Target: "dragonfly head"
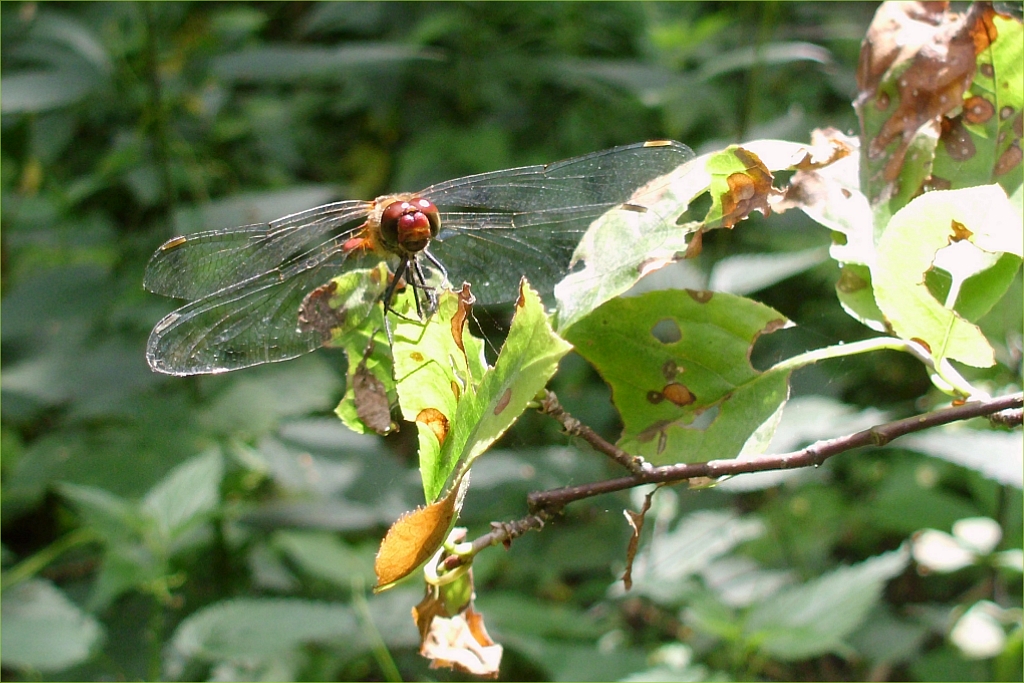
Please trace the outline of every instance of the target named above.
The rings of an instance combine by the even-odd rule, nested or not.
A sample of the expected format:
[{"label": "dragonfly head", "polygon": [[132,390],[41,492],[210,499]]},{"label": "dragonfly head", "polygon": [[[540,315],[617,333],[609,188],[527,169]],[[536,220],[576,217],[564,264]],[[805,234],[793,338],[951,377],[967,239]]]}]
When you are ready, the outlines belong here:
[{"label": "dragonfly head", "polygon": [[380,219],[380,241],[384,248],[403,257],[415,254],[426,248],[432,238],[436,237],[440,229],[440,220],[438,211],[435,205],[424,198],[412,198],[408,200],[396,200],[384,207]]}]

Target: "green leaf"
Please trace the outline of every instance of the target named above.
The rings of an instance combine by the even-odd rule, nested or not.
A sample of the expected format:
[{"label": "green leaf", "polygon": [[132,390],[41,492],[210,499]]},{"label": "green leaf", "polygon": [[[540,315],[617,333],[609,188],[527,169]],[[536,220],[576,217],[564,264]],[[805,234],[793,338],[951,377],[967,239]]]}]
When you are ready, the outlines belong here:
[{"label": "green leaf", "polygon": [[[937,252],[952,243],[967,240],[980,249],[992,253],[1004,252],[1015,255],[1019,263],[1022,252],[1019,229],[1021,217],[1010,203],[1001,187],[992,185],[960,190],[930,192],[916,198],[893,217],[879,241],[876,261],[871,270],[876,301],[898,337],[924,341],[937,361],[949,358],[977,367],[994,365],[993,350],[978,327],[935,299],[924,283],[924,275],[933,265]],[[977,310],[987,298],[989,307],[1002,296],[1011,281],[1001,277],[1002,291],[990,291],[984,298],[976,289],[972,291],[972,306]]]},{"label": "green leaf", "polygon": [[165,540],[172,541],[184,531],[193,525],[206,519],[217,507],[220,501],[220,485],[223,474],[223,459],[217,450],[197,456],[175,468],[146,495],[142,503],[142,509],[155,521],[158,531]]},{"label": "green leaf", "polygon": [[[335,319],[329,323],[331,340],[328,345],[344,348],[348,361],[346,393],[334,411],[346,426],[360,434],[376,431],[382,433],[390,432],[390,423],[385,430],[382,424],[368,425],[360,415],[367,416],[369,402],[361,391],[357,391],[363,373],[373,377],[383,388],[384,395],[376,398],[382,403],[386,402],[386,406],[378,406],[380,413],[386,412],[397,399],[391,351],[384,329],[384,314],[381,300],[388,283],[388,266],[382,261],[376,268],[352,270],[332,280],[335,289],[326,304]],[[378,413],[373,423],[390,422],[390,418]]]},{"label": "green leaf", "polygon": [[1024,488],[1024,456],[1019,433],[979,430],[951,426],[938,430],[930,430],[924,433],[909,435],[900,442],[900,447],[914,450],[975,470],[987,478],[1018,489]]},{"label": "green leaf", "polygon": [[96,87],[96,81],[92,73],[81,69],[66,68],[58,71],[46,70],[23,71],[4,76],[0,82],[0,91],[4,92],[0,105],[0,113],[11,114],[47,111],[73,104],[87,95]]},{"label": "green leaf", "polygon": [[204,229],[228,227],[261,221],[268,221],[326,203],[338,197],[338,189],[327,185],[306,184],[292,186],[282,190],[243,192],[201,204],[182,206],[175,210],[172,219],[176,233],[182,234]]},{"label": "green leaf", "polygon": [[521,284],[519,298],[508,336],[496,360],[494,367],[484,374],[477,391],[464,397],[458,406],[451,436],[442,448],[442,462],[465,462],[466,468],[513,424],[545,385],[557,369],[559,360],[572,349],[571,345],[555,334],[550,325],[539,296],[524,280]]},{"label": "green leaf", "polygon": [[80,609],[61,591],[47,580],[31,579],[4,591],[1,610],[3,627],[0,633],[0,659],[5,667],[31,669],[48,672],[61,670],[87,660],[104,638],[104,629],[95,619]]},{"label": "green leaf", "polygon": [[967,320],[975,322],[987,314],[1009,288],[1021,265],[1021,259],[1013,254],[1005,253],[998,257],[992,266],[968,277],[963,280],[954,309]]},{"label": "green leaf", "polygon": [[842,641],[855,630],[881,597],[886,582],[901,573],[910,561],[907,547],[874,557],[855,565],[834,570],[802,585],[785,589],[754,607],[748,615],[744,628],[746,637],[763,655],[789,661],[809,658],[828,653],[841,653],[850,649]]},{"label": "green leaf", "polygon": [[619,445],[631,453],[640,454],[656,463],[691,462],[736,456],[756,430],[772,417],[788,396],[788,372],[758,372],[750,365],[749,354],[756,337],[787,324],[785,317],[767,306],[733,295],[706,292],[670,290],[610,301],[571,328],[568,339],[608,382],[625,427]]},{"label": "green leaf", "polygon": [[296,80],[316,78],[344,80],[350,76],[354,67],[365,66],[376,67],[418,59],[432,58],[429,52],[406,44],[362,42],[335,48],[304,46],[266,46],[220,55],[213,62],[213,71],[219,78],[229,81],[293,84]]},{"label": "green leaf", "polygon": [[373,564],[373,549],[363,553],[338,539],[334,534],[326,532],[293,530],[276,532],[272,540],[273,546],[287,555],[303,571],[318,578],[326,580],[345,589],[351,589],[354,581],[363,580],[362,585],[371,585],[374,579]]},{"label": "green leaf", "polygon": [[677,225],[677,218],[681,220],[692,200],[705,192],[712,178],[705,168],[707,157],[703,156],[685,163],[669,175],[669,183],[658,192],[644,194],[642,187],[629,202],[644,209],[640,211],[613,209],[596,220],[587,231],[574,253],[573,264],[584,263],[583,267],[570,274],[554,288],[557,303],[557,329],[562,333],[601,304],[626,292],[645,274],[674,261],[686,250],[689,236],[702,226],[699,220]]},{"label": "green leaf", "polygon": [[472,336],[464,325],[460,326],[464,350],[459,348],[454,336],[453,322],[460,309],[459,296],[446,290],[439,298],[436,312],[424,322],[413,320],[400,320],[395,328],[393,349],[395,374],[400,405],[404,419],[417,424],[419,445],[419,464],[427,503],[436,500],[457,463],[442,460],[442,444],[447,443],[459,403],[467,396],[475,393],[486,369],[482,341]]},{"label": "green leaf", "polygon": [[348,606],[338,604],[295,599],[263,599],[254,598],[223,601],[196,611],[180,623],[171,639],[165,675],[170,678],[178,678],[188,661],[241,663],[266,662],[287,656],[296,648],[305,643],[344,642],[349,645],[361,646],[361,635],[356,618]]},{"label": "green leaf", "polygon": [[61,495],[71,502],[86,523],[97,531],[105,542],[109,543],[138,538],[144,526],[137,504],[125,500],[103,489],[68,483],[60,483],[57,487]]},{"label": "green leaf", "polygon": [[200,417],[204,427],[214,431],[229,434],[263,435],[276,430],[283,419],[300,417],[314,411],[331,410],[341,387],[340,379],[322,355],[309,354],[301,358],[285,363],[266,364],[239,374],[224,391],[217,394],[215,399],[203,407]]},{"label": "green leaf", "polygon": [[648,549],[637,555],[633,572],[634,583],[631,593],[643,595],[658,603],[673,604],[687,591],[685,581],[690,577],[704,572],[717,559],[733,550],[737,545],[762,536],[766,530],[763,522],[751,516],[742,517],[731,511],[701,510],[689,514],[680,520],[672,531],[659,535],[651,541]]},{"label": "green leaf", "polygon": [[95,584],[86,606],[90,611],[97,612],[107,608],[115,599],[131,589],[157,581],[171,573],[167,560],[156,557],[140,540],[133,543],[120,543],[108,546]]},{"label": "green leaf", "polygon": [[715,264],[709,277],[707,288],[713,291],[736,294],[742,296],[764,289],[824,262],[828,259],[828,252],[821,248],[816,247],[799,251],[757,254],[743,254],[724,258]]},{"label": "green leaf", "polygon": [[398,326],[395,337],[395,363],[400,401],[406,419],[416,419],[420,437],[420,465],[427,502],[436,500],[457,468],[462,472],[511,426],[557,369],[558,360],[572,348],[551,330],[539,296],[524,282],[509,333],[493,368],[484,370],[482,342],[464,333],[465,354],[458,348],[453,337],[451,320],[458,307],[456,299],[441,300],[438,313],[414,336],[407,335],[415,326]]}]

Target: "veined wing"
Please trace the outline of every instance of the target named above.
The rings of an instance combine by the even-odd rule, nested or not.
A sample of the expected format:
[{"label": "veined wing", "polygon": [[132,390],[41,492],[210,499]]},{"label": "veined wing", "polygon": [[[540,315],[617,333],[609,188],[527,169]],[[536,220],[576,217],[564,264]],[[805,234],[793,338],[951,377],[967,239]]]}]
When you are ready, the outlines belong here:
[{"label": "veined wing", "polygon": [[317,287],[326,283],[339,272],[349,254],[339,247],[305,254],[287,266],[273,269],[213,292],[174,311],[156,325],[147,344],[147,359],[152,369],[168,374],[187,375],[224,372],[269,362],[288,360],[317,348],[325,341],[315,329],[299,330],[298,315],[304,297]]},{"label": "veined wing", "polygon": [[429,251],[445,265],[452,283],[471,282],[476,300],[482,304],[499,303],[516,300],[521,276],[526,275],[531,285],[545,296],[565,276],[574,250],[592,221],[610,207],[603,206],[599,209],[581,206],[577,210],[561,209],[531,212],[521,222],[519,214],[481,213],[456,213],[442,214],[442,232],[429,246]]},{"label": "veined wing", "polygon": [[[695,157],[691,150],[678,142],[631,144],[543,166],[533,166],[466,177],[433,186],[420,194],[441,208],[441,234],[431,243],[430,250],[447,268],[451,282],[469,281],[479,302],[492,304],[516,299],[519,280],[525,274],[533,286],[545,295],[566,275],[573,252],[592,221],[610,209],[628,200],[638,189]],[[480,212],[444,210],[455,207],[481,208]]]},{"label": "veined wing", "polygon": [[549,164],[516,168],[469,176],[440,183],[425,189],[418,195],[432,202],[440,209],[471,208],[520,214],[538,211],[603,207],[602,211],[627,200],[633,192],[650,181],[669,172],[695,156],[687,146],[673,141],[655,141],[621,146]]},{"label": "veined wing", "polygon": [[151,258],[146,270],[144,285],[149,291],[167,296],[193,301],[291,264],[303,258],[315,257],[321,252],[329,251],[345,241],[338,231],[348,223],[358,220],[367,214],[373,203],[362,201],[340,201],[286,216],[268,223],[256,224],[221,230],[206,231],[171,239],[159,248]]}]

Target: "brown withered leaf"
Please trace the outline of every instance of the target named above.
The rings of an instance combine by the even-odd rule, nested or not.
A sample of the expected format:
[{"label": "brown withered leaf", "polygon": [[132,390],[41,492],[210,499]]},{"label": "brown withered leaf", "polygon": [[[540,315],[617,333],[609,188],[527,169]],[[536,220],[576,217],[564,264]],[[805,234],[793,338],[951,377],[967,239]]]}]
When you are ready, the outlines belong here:
[{"label": "brown withered leaf", "polygon": [[808,171],[822,168],[850,155],[855,149],[842,132],[832,127],[828,127],[824,129],[814,129],[811,134],[811,145],[804,157],[793,166],[797,171]]},{"label": "brown withered leaf", "polygon": [[331,340],[333,330],[343,325],[347,317],[347,312],[344,308],[336,309],[330,305],[330,300],[334,295],[338,286],[336,282],[332,280],[326,284],[318,287],[307,294],[300,305],[298,316],[298,329],[303,332],[316,331],[325,343]]},{"label": "brown withered leaf", "polygon": [[[431,668],[449,668],[474,675],[493,679],[498,676],[503,650],[501,645],[494,643],[487,632],[484,623],[483,616],[470,605],[465,611],[452,617],[434,616],[429,622],[426,633],[422,638],[420,650],[421,655],[431,660]],[[425,606],[421,603],[424,613],[437,610],[435,606]]]},{"label": "brown withered leaf", "polygon": [[745,165],[745,171],[729,174],[726,179],[728,191],[720,194],[718,198],[722,205],[721,226],[727,228],[731,228],[755,211],[766,217],[772,214],[768,197],[779,192],[772,186],[773,176],[769,170],[756,154],[739,146],[734,152],[734,156]]},{"label": "brown withered leaf", "polygon": [[635,557],[638,550],[640,538],[646,514],[650,508],[653,496],[659,488],[655,488],[645,496],[644,502],[639,513],[626,509],[622,510],[632,531],[628,545],[626,557],[626,567],[622,579],[625,588],[628,592],[632,586],[632,570]]},{"label": "brown withered leaf", "polygon": [[384,383],[373,374],[367,367],[367,360],[374,348],[374,339],[372,335],[369,344],[360,363],[357,367],[352,379],[355,406],[358,417],[366,426],[379,434],[384,435],[390,433],[396,426],[391,419],[390,404]]},{"label": "brown withered leaf", "polygon": [[[416,415],[416,422],[427,426],[434,434],[437,439],[439,444],[443,445],[448,434],[450,426],[448,418],[441,411],[434,408],[425,408]],[[453,386],[458,386],[453,383]]]},{"label": "brown withered leaf", "polygon": [[[946,12],[947,2],[886,2],[877,12],[862,46],[857,78],[859,94],[855,102],[869,159],[885,159],[886,149],[894,140],[899,142],[885,160],[881,179],[890,184],[899,177],[907,153],[915,136],[928,127],[938,137],[943,116],[962,106],[964,93],[970,85],[975,71],[977,53],[989,45],[992,8],[984,3],[975,3],[965,15]],[[872,109],[888,113],[877,132],[867,123]],[[889,114],[892,96],[898,100]]]},{"label": "brown withered leaf", "polygon": [[444,497],[433,503],[404,514],[391,526],[382,542],[375,561],[375,571],[377,579],[376,593],[385,590],[411,573],[433,555],[443,543],[454,520],[461,509],[469,479],[467,475]]}]

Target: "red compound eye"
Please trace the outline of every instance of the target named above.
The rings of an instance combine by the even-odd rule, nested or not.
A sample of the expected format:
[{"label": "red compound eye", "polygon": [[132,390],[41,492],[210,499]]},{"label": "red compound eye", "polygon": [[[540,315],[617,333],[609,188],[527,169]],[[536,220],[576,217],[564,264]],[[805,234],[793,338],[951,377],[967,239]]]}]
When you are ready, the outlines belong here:
[{"label": "red compound eye", "polygon": [[396,201],[385,207],[381,215],[380,231],[382,243],[388,250],[402,255],[415,253],[423,250],[428,245],[430,240],[438,234],[440,226],[439,214],[435,206],[426,199],[416,198],[410,201]]}]

